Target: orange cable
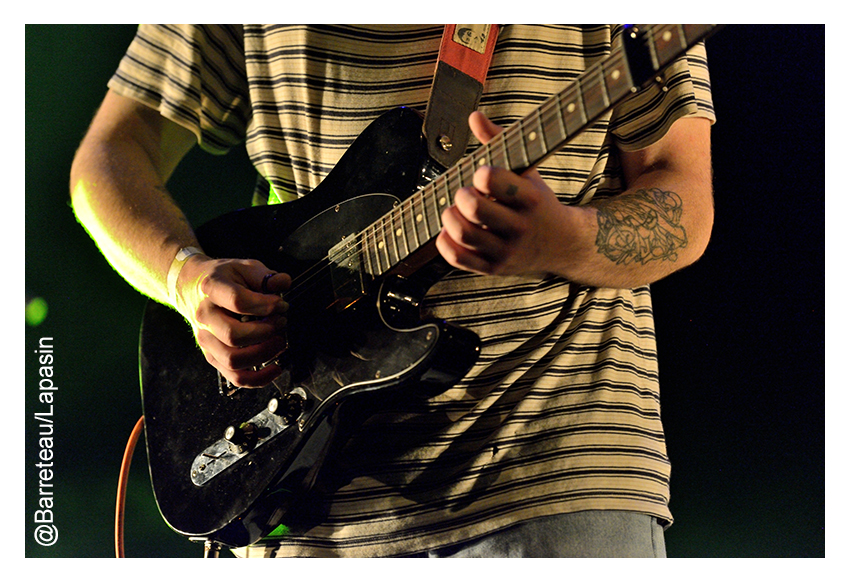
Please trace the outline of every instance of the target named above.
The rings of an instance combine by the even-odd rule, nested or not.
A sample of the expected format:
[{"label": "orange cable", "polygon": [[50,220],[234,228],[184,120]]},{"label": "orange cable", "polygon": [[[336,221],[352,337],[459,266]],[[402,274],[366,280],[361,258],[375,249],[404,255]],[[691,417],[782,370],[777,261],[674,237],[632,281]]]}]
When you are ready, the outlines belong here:
[{"label": "orange cable", "polygon": [[117,558],[124,558],[124,515],[127,480],[134,450],[144,425],[144,415],[137,422],[130,436],[123,456],[119,478],[116,506],[115,525],[115,549]]}]

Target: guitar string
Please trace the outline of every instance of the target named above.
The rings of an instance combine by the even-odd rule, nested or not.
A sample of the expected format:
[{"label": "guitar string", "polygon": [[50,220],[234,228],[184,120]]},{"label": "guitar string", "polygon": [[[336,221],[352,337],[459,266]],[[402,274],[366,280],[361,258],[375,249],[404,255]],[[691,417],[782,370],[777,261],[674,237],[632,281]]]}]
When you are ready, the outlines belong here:
[{"label": "guitar string", "polygon": [[[361,266],[361,273],[368,275],[378,276],[387,271],[408,255],[400,258],[396,252],[396,257],[400,261],[394,261],[390,258],[385,225],[388,221],[392,224],[394,214],[400,214],[402,222],[405,207],[416,197],[422,199],[423,211],[423,218],[428,215],[428,211],[424,208],[428,195],[435,199],[437,188],[441,182],[447,181],[449,172],[446,172],[405,200],[397,207],[354,236],[351,243],[346,248],[319,260],[304,272],[294,278],[288,291],[283,294],[283,299],[291,302],[296,300],[310,289],[312,284],[329,272],[330,268],[342,258],[347,257],[357,261]],[[373,265],[373,273],[368,273],[362,268],[363,258],[370,253],[376,257],[377,265]],[[370,231],[374,231],[376,240],[381,239],[369,248],[368,238]],[[434,220],[440,223],[439,216],[436,206]],[[382,261],[380,257],[382,251],[386,253],[386,260]],[[384,234],[377,234],[378,229],[382,230]],[[430,234],[429,241],[436,236]],[[433,190],[434,194],[429,194],[428,190]],[[385,261],[387,268],[382,267]]]},{"label": "guitar string", "polygon": [[[572,104],[581,95],[582,79],[586,89],[594,89],[598,86],[605,87],[603,65],[622,66],[626,56],[621,49],[609,58],[594,64],[573,84],[548,98],[538,107],[435,179],[432,183],[417,191],[399,205],[398,209],[393,209],[355,236],[351,245],[347,249],[319,260],[304,272],[294,278],[289,290],[283,294],[285,300],[293,301],[308,291],[315,279],[321,277],[342,257],[356,259],[361,267],[361,273],[379,276],[393,267],[410,254],[409,243],[406,238],[404,211],[409,205],[411,214],[415,217],[413,208],[416,198],[421,199],[423,207],[423,220],[427,220],[426,197],[430,196],[435,205],[435,213],[439,224],[439,208],[436,204],[438,187],[446,187],[447,197],[452,198],[457,188],[449,187],[454,177],[458,179],[459,188],[471,183],[471,177],[465,182],[464,169],[468,168],[474,171],[480,160],[492,165],[499,161],[503,162],[505,167],[511,169],[511,153],[525,160],[530,167],[539,162],[565,141],[577,134],[578,130],[571,136],[566,126],[565,109],[561,102],[568,96]],[[547,138],[542,119],[544,113],[555,112],[561,130],[553,146],[547,143],[541,146],[544,154],[540,159],[530,160],[525,141],[529,138],[523,129],[536,121],[538,126],[543,130],[542,138]],[[398,213],[408,252],[402,257],[396,248],[396,262],[391,259],[385,224],[389,220],[391,233],[395,234],[396,230],[392,226]],[[362,259],[369,253],[374,253],[378,268],[371,273],[364,272]],[[380,227],[382,234],[374,249],[369,249],[367,240],[370,229],[375,230]],[[648,31],[651,45],[655,33],[661,34],[679,25],[658,25]],[[583,99],[580,103],[584,115],[580,129],[589,122]],[[387,270],[382,268],[380,255],[381,247],[386,255]],[[436,235],[430,233],[430,225],[425,225],[431,241]],[[412,231],[419,238],[414,221]],[[398,245],[397,237],[392,237],[393,245]],[[679,31],[687,42],[686,31]],[[452,202],[447,199],[446,207]],[[420,248],[426,243],[419,242]],[[502,150],[494,155],[496,149]]]},{"label": "guitar string", "polygon": [[[345,257],[361,265],[360,273],[379,276],[399,263],[410,254],[405,225],[412,225],[411,230],[416,233],[416,221],[413,206],[417,198],[423,202],[423,221],[430,215],[426,206],[429,202],[433,204],[433,218],[441,228],[440,207],[447,207],[453,204],[454,193],[457,189],[470,185],[478,161],[482,160],[491,163],[502,161],[506,167],[511,167],[508,153],[493,154],[493,150],[501,147],[505,152],[516,145],[517,140],[522,140],[522,135],[517,135],[522,129],[521,120],[479,148],[411,196],[403,201],[399,205],[353,237],[352,242],[343,249],[320,259],[304,272],[294,278],[288,291],[283,294],[284,299],[291,303],[310,290],[311,285],[326,274],[334,264]],[[368,274],[363,268],[363,257],[375,255],[378,269]],[[382,233],[375,236],[377,241],[371,249],[367,240],[370,231],[378,231]],[[403,254],[399,252],[397,240],[404,236],[408,252]],[[429,239],[419,244],[420,248],[437,236],[427,224]],[[383,268],[380,256],[382,248],[386,256],[387,269]],[[444,202],[437,194],[444,189],[446,194]],[[395,217],[402,226],[397,231],[394,227]],[[395,261],[390,255],[391,244],[394,249]],[[405,209],[409,209],[410,218],[405,218]],[[387,223],[389,223],[390,237],[387,236]]]},{"label": "guitar string", "polygon": [[[389,222],[392,226],[395,213],[400,216],[401,223],[405,225],[404,210],[417,196],[422,199],[423,207],[430,202],[434,204],[434,214],[439,224],[439,206],[450,206],[455,190],[471,183],[471,176],[466,180],[465,172],[474,171],[479,161],[511,169],[511,156],[530,162],[524,144],[523,129],[537,115],[535,111],[507,128],[488,143],[483,145],[410,197],[355,236],[350,246],[334,255],[322,258],[303,273],[293,279],[290,289],[282,296],[291,303],[307,292],[314,281],[325,274],[339,259],[346,256],[359,261],[361,266],[363,257],[369,255],[375,256],[379,273],[366,273],[378,276],[389,270],[409,254],[401,257],[396,250],[396,262],[389,256],[390,244],[387,239],[385,223]],[[557,97],[578,89],[568,88],[544,101],[541,107],[557,107],[563,121],[563,110],[558,107]],[[444,188],[447,192],[446,204],[439,205],[437,191]],[[370,230],[375,232],[376,244],[370,249],[367,240]],[[382,248],[386,256],[387,269],[383,269],[381,253]],[[423,216],[429,216],[428,210],[424,208]],[[429,241],[437,235],[431,234],[429,229]],[[451,185],[455,180],[458,184],[457,188]],[[379,228],[383,234],[377,233]],[[395,241],[397,237],[390,237]]]}]

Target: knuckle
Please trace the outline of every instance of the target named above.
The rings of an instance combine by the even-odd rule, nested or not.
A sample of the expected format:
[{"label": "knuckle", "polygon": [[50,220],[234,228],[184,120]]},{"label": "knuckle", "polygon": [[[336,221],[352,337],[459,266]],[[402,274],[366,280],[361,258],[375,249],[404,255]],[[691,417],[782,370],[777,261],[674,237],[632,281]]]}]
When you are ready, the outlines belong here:
[{"label": "knuckle", "polygon": [[225,302],[227,301],[230,309],[240,314],[247,314],[252,305],[243,295],[239,293],[237,289],[231,288],[226,296]]},{"label": "knuckle", "polygon": [[250,381],[249,375],[244,371],[240,370],[229,370],[225,375],[231,383],[237,386],[244,387],[249,387],[253,384]]},{"label": "knuckle", "polygon": [[460,208],[464,216],[469,220],[476,223],[481,223],[483,220],[482,212],[483,198],[466,191],[461,191],[456,199],[456,203]]},{"label": "knuckle", "polygon": [[218,339],[224,344],[228,346],[235,347],[239,347],[240,339],[239,335],[236,332],[233,327],[229,325],[225,325],[218,334]]},{"label": "knuckle", "polygon": [[477,233],[474,229],[468,228],[463,228],[458,233],[457,242],[465,246],[471,247],[475,245],[478,241]]},{"label": "knuckle", "polygon": [[496,174],[496,168],[492,166],[486,165],[478,168],[473,176],[473,185],[484,187],[489,191],[489,187],[493,184]]},{"label": "knuckle", "polygon": [[212,272],[208,272],[206,276],[202,277],[198,285],[199,290],[203,296],[209,296],[218,282],[219,275],[214,271]]},{"label": "knuckle", "polygon": [[210,352],[206,350],[202,350],[202,352],[207,362],[208,363],[214,367],[218,368],[219,364],[216,359],[212,356]]},{"label": "knuckle", "polygon": [[193,323],[203,324],[205,316],[206,311],[204,307],[203,302],[195,308],[192,315],[193,319]]},{"label": "knuckle", "polygon": [[219,361],[221,365],[232,373],[238,373],[246,366],[239,360],[241,359],[234,351],[226,351],[222,356]]}]

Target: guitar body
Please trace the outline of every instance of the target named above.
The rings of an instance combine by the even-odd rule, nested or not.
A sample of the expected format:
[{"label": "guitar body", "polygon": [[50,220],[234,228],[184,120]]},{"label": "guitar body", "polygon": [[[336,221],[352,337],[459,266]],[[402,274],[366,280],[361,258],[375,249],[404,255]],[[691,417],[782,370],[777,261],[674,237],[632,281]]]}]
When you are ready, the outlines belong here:
[{"label": "guitar body", "polygon": [[380,218],[415,191],[425,175],[433,171],[421,135],[421,116],[403,107],[381,116],[364,131],[325,179],[311,194],[289,203],[245,209],[219,217],[198,229],[198,238],[206,253],[214,257],[252,258],[293,277],[287,332],[289,347],[279,362],[285,372],[271,384],[259,389],[235,389],[223,381],[202,355],[185,320],[170,308],[150,301],[143,318],[140,347],[142,394],[150,472],[156,501],[166,522],[179,533],[236,547],[254,543],[285,520],[288,509],[313,485],[329,448],[346,437],[339,430],[346,403],[356,396],[369,393],[377,401],[391,397],[422,397],[458,380],[477,359],[478,337],[443,321],[419,321],[418,301],[442,273],[432,244],[418,251],[416,273],[369,276],[345,241]]}]

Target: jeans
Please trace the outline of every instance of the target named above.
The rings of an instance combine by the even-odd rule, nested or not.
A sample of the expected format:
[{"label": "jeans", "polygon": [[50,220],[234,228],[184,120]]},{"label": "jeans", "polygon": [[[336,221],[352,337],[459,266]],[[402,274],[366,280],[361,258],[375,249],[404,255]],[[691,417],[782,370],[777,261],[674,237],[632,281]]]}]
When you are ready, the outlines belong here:
[{"label": "jeans", "polygon": [[478,539],[415,555],[410,557],[459,558],[463,557],[476,558],[546,558],[589,557],[594,558],[617,557],[666,557],[663,528],[654,517],[625,511],[583,511],[574,513],[535,519],[515,525]]}]

